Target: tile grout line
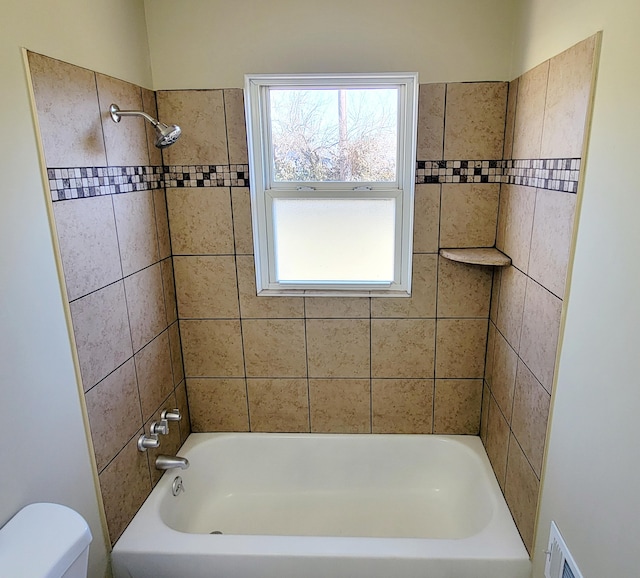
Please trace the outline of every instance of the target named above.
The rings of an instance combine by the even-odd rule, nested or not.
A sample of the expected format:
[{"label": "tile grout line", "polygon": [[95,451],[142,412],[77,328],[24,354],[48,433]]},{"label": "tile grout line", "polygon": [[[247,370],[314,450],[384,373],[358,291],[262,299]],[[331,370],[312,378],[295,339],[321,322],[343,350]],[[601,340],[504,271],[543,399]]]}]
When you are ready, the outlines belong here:
[{"label": "tile grout line", "polygon": [[[94,82],[96,94],[96,101],[98,105],[98,116],[100,123],[100,131],[102,136],[102,140],[105,154],[105,162],[108,167],[109,165],[109,161],[107,149],[108,149],[104,132],[104,126],[102,120],[102,113],[100,109],[101,104],[100,99],[100,91],[98,86],[97,75],[98,73],[94,71],[91,71]],[[145,134],[146,137],[146,131]]]},{"label": "tile grout line", "polygon": [[[133,339],[129,307],[127,296],[126,286],[123,277],[122,282],[122,287],[124,295],[124,302],[127,315],[127,320],[129,331],[129,335],[132,348],[132,354],[131,358],[133,365],[140,412],[142,433],[144,434],[145,418],[142,406],[142,396],[140,390],[140,381],[138,375],[138,370],[135,358],[136,352],[133,343]],[[124,275],[124,268],[122,262],[122,253],[119,235],[114,201],[111,197],[114,222],[116,233],[116,239],[122,272]],[[148,472],[150,490],[152,487],[152,482],[151,467],[147,451],[145,453]]]},{"label": "tile grout line", "polygon": [[[169,211],[166,187],[163,179],[159,188],[162,190],[162,194],[167,217],[167,229],[169,248],[169,255],[167,259],[170,263],[173,286],[175,305],[175,320],[170,323],[167,329],[171,329],[175,322],[177,335],[177,345],[180,355],[179,363],[182,367],[182,379],[178,381],[175,375],[175,371],[173,355],[173,349],[171,345],[171,333],[169,333],[169,338],[172,370],[174,374],[174,392],[176,396],[176,405],[178,402],[178,396],[177,391],[181,384],[184,383],[184,393],[187,410],[190,417],[186,376],[184,365],[184,360],[182,338],[180,327],[180,314],[178,306],[178,298],[177,285],[175,273],[175,263]],[[183,436],[183,427],[186,432],[191,430],[191,424],[189,419],[188,427],[182,424],[180,419],[178,424],[181,443],[186,441],[187,434]],[[156,113],[158,113],[157,93],[153,90],[153,97],[155,105]],[[162,164],[162,168],[164,171],[164,149],[160,149],[160,153]],[[149,155],[151,161],[151,152]]]},{"label": "tile grout line", "polygon": [[[236,283],[236,293],[238,305],[238,321],[240,329],[240,340],[242,347],[243,366],[246,402],[247,420],[248,432],[252,431],[249,393],[248,384],[246,363],[245,344],[243,328],[243,323],[242,310],[240,298],[240,286],[238,268],[236,245],[235,224],[235,217],[233,207],[233,195],[230,187],[228,187],[232,229],[233,253]],[[223,110],[225,125],[225,131],[227,154],[227,160],[230,161],[229,140],[226,104],[224,90],[222,90]]]},{"label": "tile grout line", "polygon": [[435,417],[436,391],[437,361],[437,345],[438,323],[438,308],[439,286],[441,257],[439,255],[439,249],[441,245],[442,214],[443,196],[443,186],[439,185],[439,203],[438,226],[438,238],[437,243],[438,247],[438,251],[436,259],[436,300],[435,307],[436,307],[434,323],[434,336],[433,349],[434,353],[433,370],[432,405],[432,416],[431,433],[435,433]]},{"label": "tile grout line", "polygon": [[303,297],[302,301],[303,307],[304,334],[305,348],[305,355],[306,377],[307,394],[308,414],[308,430],[310,434],[312,432],[311,415],[311,403],[310,386],[309,369],[308,356],[309,352],[308,347],[307,330],[307,326],[306,297]]},{"label": "tile grout line", "polygon": [[445,151],[446,129],[446,121],[447,103],[447,99],[449,83],[445,83],[444,88],[443,108],[442,125],[442,141],[441,154],[443,161],[445,157]]},{"label": "tile grout line", "polygon": [[374,421],[374,411],[373,382],[373,331],[372,302],[372,298],[368,296],[369,314],[369,377],[370,419],[370,433],[373,433]]}]

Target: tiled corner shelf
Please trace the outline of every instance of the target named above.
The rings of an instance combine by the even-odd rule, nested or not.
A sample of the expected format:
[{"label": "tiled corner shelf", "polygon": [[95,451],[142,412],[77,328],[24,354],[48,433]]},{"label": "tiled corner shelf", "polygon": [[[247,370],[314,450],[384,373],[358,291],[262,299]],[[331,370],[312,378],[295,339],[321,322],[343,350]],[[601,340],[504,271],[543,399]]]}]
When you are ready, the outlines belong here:
[{"label": "tiled corner shelf", "polygon": [[511,265],[511,258],[495,248],[459,248],[455,249],[440,249],[439,253],[441,256],[450,260],[469,264],[491,266],[497,266],[502,267]]}]

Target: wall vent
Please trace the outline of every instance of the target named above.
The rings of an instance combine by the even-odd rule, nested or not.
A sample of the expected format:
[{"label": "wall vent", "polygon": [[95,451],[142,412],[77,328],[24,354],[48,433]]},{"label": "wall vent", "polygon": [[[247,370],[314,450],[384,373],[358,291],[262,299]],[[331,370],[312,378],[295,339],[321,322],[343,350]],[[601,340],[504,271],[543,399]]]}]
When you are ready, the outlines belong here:
[{"label": "wall vent", "polygon": [[550,530],[549,543],[546,552],[546,556],[545,570],[544,574],[545,578],[583,578],[583,577],[569,551],[567,546],[560,533],[555,523],[552,520]]}]

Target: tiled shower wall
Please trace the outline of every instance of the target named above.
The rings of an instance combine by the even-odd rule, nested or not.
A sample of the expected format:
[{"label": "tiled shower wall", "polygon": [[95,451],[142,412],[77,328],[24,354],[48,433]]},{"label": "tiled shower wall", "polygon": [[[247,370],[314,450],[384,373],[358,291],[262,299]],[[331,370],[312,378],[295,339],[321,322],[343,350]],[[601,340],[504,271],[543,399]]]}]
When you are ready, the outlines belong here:
[{"label": "tiled shower wall", "polygon": [[[521,533],[530,549],[558,329],[577,186],[590,74],[583,59],[593,55],[593,39],[522,76],[508,87],[505,83],[464,83],[420,86],[413,291],[411,299],[255,297],[245,124],[241,90],[167,91],[157,93],[159,118],[182,126],[184,137],[160,156],[142,119],[126,118],[116,126],[106,114],[110,102],[156,115],[154,92],[32,53],[30,60],[60,250],[101,485],[112,542],[118,538],[160,475],[153,467],[154,451],[143,455],[134,448],[138,436],[165,407],[179,406],[187,417],[162,443],[161,452],[173,453],[191,431],[260,431],[478,433],[482,406],[482,438]],[[438,248],[490,246],[496,245],[513,258],[513,267],[493,276],[491,270],[438,258]]]},{"label": "tiled shower wall", "polygon": [[[124,109],[138,109],[157,117],[155,93],[128,83],[34,53],[28,54],[40,129],[52,198],[54,219],[91,432],[110,537],[114,543],[148,495],[161,473],[152,466],[156,452],[175,453],[190,431],[178,325],[165,193],[161,187],[162,157],[153,144],[153,136],[140,118],[124,118],[118,126],[109,118],[108,109],[112,101]],[[159,449],[141,453],[136,449],[137,438],[165,408],[179,407],[187,418],[172,426]]]},{"label": "tiled shower wall", "polygon": [[[556,189],[553,177],[576,181],[580,166],[590,105],[597,40],[595,35],[510,82],[505,144],[505,159],[529,159],[528,164],[537,167],[517,179],[520,184],[502,184],[496,246],[512,258],[512,266],[495,273],[489,331],[481,436],[497,477],[526,546],[531,552],[559,332],[576,207],[577,188],[572,185]],[[555,176],[543,168],[551,165],[557,167]]]},{"label": "tiled shower wall", "polygon": [[[439,247],[491,247],[495,244],[500,178],[508,88],[506,82],[421,85],[418,157],[418,184],[416,188],[413,287],[412,298],[380,298],[256,297],[249,189],[244,186],[248,161],[242,90],[158,91],[159,115],[181,125],[184,137],[164,153],[171,174],[167,197],[188,397],[193,431],[362,432],[478,434],[492,281],[492,269],[451,262],[438,256]],[[229,182],[213,173],[230,164]]]}]

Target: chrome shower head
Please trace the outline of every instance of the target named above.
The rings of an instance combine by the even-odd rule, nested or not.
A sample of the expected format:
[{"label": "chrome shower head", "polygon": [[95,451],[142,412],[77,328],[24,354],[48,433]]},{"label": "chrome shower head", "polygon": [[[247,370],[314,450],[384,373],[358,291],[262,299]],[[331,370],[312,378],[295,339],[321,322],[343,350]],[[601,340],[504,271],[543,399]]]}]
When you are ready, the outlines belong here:
[{"label": "chrome shower head", "polygon": [[175,125],[169,125],[159,122],[155,127],[157,137],[155,143],[154,143],[157,148],[164,148],[169,146],[176,142],[176,140],[181,136],[181,130],[179,126]]},{"label": "chrome shower head", "polygon": [[109,111],[112,119],[116,123],[120,122],[122,116],[141,116],[150,122],[155,128],[157,137],[154,143],[157,148],[164,148],[173,144],[179,137],[181,133],[180,127],[176,125],[167,125],[161,122],[142,111],[122,110],[115,104],[111,104]]}]

